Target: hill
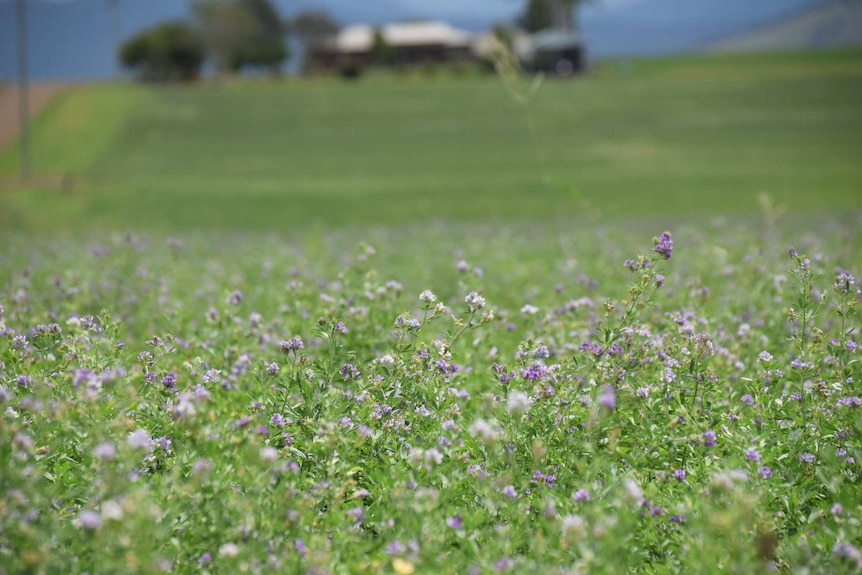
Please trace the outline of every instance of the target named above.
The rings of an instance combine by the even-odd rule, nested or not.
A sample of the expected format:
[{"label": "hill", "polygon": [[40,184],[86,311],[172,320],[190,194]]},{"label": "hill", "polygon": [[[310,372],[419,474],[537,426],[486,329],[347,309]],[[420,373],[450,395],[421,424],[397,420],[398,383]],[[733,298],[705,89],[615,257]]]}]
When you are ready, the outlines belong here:
[{"label": "hill", "polygon": [[[476,221],[583,217],[626,218],[647,215],[669,218],[755,212],[761,192],[795,212],[862,208],[862,165],[857,161],[862,145],[862,52],[781,55],[688,57],[605,64],[581,81],[545,81],[526,115],[494,76],[456,77],[441,71],[436,76],[370,77],[353,84],[335,80],[259,82],[178,88],[96,85],[69,91],[51,105],[33,127],[34,169],[48,181],[64,181],[63,193],[51,186],[0,190],[0,226],[34,230],[84,227],[189,229],[194,228],[283,229],[322,224],[414,222],[439,219]],[[0,154],[0,178],[10,182],[17,169],[17,149],[13,147]]]},{"label": "hill", "polygon": [[792,15],[742,34],[731,36],[709,46],[708,50],[717,53],[817,49],[862,46],[862,0],[823,0]]}]

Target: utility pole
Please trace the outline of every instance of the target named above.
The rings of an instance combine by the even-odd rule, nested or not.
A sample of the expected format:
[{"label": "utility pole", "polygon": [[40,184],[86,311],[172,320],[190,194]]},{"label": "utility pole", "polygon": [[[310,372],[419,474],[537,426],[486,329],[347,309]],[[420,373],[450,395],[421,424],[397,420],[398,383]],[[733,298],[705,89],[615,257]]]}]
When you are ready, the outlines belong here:
[{"label": "utility pole", "polygon": [[17,0],[17,29],[18,51],[18,78],[20,142],[19,148],[21,177],[25,183],[29,182],[31,167],[29,123],[29,94],[28,73],[26,19],[26,0]]}]

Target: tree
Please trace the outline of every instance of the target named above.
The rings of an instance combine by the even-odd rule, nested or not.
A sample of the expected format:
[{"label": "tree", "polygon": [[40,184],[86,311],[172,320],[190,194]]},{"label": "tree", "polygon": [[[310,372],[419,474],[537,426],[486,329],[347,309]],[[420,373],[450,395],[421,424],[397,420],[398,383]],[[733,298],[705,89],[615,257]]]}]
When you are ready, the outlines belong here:
[{"label": "tree", "polygon": [[528,0],[525,10],[518,20],[518,24],[528,32],[536,32],[546,28],[555,27],[574,32],[579,30],[577,15],[578,6],[586,0]]},{"label": "tree", "polygon": [[301,43],[306,69],[310,68],[311,56],[317,46],[340,30],[340,26],[327,12],[318,10],[300,12],[287,22],[286,26],[289,33]]},{"label": "tree", "polygon": [[120,49],[119,60],[124,67],[134,70],[140,80],[160,82],[192,80],[198,76],[206,55],[205,43],[195,29],[182,22],[167,22],[145,30],[123,44]]},{"label": "tree", "polygon": [[378,27],[374,29],[370,56],[373,63],[379,66],[390,66],[394,63],[393,58],[394,54],[392,48],[384,37],[382,29]]},{"label": "tree", "polygon": [[192,10],[197,24],[213,58],[217,73],[223,74],[235,69],[239,54],[243,46],[253,38],[255,29],[254,22],[250,14],[241,7],[239,3],[231,0],[195,0],[192,5]]},{"label": "tree", "polygon": [[288,52],[284,40],[286,32],[280,16],[270,0],[238,0],[239,7],[246,13],[252,24],[253,28],[251,36],[239,49],[235,54],[232,63],[234,69],[239,69],[246,66],[257,66],[269,68],[270,72],[274,74],[279,73],[281,66],[288,56]]},{"label": "tree", "polygon": [[518,25],[528,32],[536,32],[543,29],[551,27],[554,23],[553,18],[553,4],[554,0],[528,0],[527,4],[523,13],[518,20]]}]

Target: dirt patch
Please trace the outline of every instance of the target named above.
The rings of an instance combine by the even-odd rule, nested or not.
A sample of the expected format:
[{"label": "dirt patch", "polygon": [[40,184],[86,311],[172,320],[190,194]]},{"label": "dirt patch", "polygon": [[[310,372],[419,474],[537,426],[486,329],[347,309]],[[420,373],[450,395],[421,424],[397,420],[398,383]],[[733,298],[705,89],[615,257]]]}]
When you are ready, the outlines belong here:
[{"label": "dirt patch", "polygon": [[[4,88],[0,88],[0,151],[17,139],[19,132],[19,93],[16,85],[10,85]],[[29,96],[30,117],[31,121],[47,106],[54,97],[68,86],[64,84],[54,83],[37,83],[30,85]]]}]

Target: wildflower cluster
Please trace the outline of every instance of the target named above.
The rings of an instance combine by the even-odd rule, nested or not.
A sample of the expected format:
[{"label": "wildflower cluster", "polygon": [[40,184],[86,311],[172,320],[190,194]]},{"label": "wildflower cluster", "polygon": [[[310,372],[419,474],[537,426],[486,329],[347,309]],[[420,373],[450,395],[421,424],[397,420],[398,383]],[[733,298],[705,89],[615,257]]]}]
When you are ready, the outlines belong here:
[{"label": "wildflower cluster", "polygon": [[[796,239],[810,257],[762,245],[742,228],[664,232],[649,246],[648,235],[599,229],[528,236],[517,229],[448,234],[443,242],[385,231],[376,245],[397,245],[402,253],[364,245],[350,258],[335,239],[317,254],[262,238],[225,246],[219,253],[194,238],[162,244],[131,236],[113,239],[94,252],[79,244],[15,244],[0,269],[0,572],[342,573],[663,572],[852,572],[862,570],[859,461],[862,457],[857,265],[841,225],[831,222],[823,233]],[[512,245],[506,254],[488,245]]]}]

